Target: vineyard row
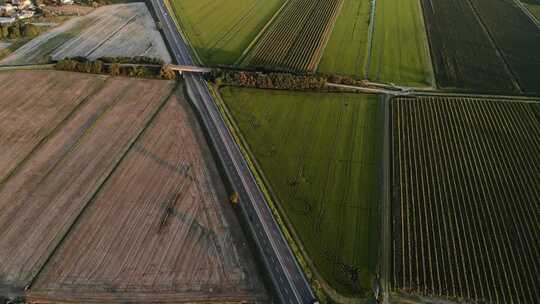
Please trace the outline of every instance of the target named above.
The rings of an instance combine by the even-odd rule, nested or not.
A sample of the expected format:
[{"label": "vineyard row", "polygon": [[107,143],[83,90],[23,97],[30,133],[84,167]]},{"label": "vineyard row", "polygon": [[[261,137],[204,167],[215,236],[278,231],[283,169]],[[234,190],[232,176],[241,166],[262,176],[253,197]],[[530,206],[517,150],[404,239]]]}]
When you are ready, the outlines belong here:
[{"label": "vineyard row", "polygon": [[244,65],[255,67],[276,68],[291,71],[314,71],[318,65],[342,4],[343,0],[314,1],[310,0],[291,0],[274,23],[263,35],[248,55],[244,61]]},{"label": "vineyard row", "polygon": [[540,120],[531,104],[456,98],[427,97],[423,98],[398,98],[393,103],[393,255],[393,290],[423,295],[470,299],[490,303],[533,303],[539,298],[540,240],[537,235],[540,225]]}]

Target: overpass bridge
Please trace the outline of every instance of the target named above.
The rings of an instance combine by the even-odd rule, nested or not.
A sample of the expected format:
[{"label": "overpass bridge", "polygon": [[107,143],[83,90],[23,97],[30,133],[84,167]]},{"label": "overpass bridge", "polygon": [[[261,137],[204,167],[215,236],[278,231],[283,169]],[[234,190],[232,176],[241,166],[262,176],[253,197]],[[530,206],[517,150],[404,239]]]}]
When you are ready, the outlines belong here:
[{"label": "overpass bridge", "polygon": [[209,73],[213,70],[212,69],[198,66],[188,65],[175,65],[172,64],[168,65],[172,70],[177,71],[181,74],[184,72],[195,73],[202,74]]}]

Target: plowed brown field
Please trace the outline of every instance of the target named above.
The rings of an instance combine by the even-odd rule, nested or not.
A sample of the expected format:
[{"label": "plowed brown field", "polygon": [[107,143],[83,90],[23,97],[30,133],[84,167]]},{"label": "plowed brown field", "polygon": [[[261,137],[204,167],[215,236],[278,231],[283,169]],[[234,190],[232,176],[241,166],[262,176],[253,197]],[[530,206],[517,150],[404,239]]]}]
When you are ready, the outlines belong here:
[{"label": "plowed brown field", "polygon": [[[42,142],[35,146],[14,172],[0,186],[0,296],[23,295],[29,300],[68,301],[179,301],[214,300],[249,301],[266,299],[264,288],[257,274],[237,222],[226,202],[225,192],[198,126],[182,97],[183,93],[174,82],[112,78],[56,72],[21,72],[19,76],[38,79],[50,73],[52,83],[59,82],[71,89],[64,81],[65,77],[82,78],[69,83],[78,87],[78,81],[87,81],[89,88],[98,84],[102,87],[82,101]],[[28,98],[27,105],[38,104],[37,99]],[[56,103],[66,102],[57,98]]]}]

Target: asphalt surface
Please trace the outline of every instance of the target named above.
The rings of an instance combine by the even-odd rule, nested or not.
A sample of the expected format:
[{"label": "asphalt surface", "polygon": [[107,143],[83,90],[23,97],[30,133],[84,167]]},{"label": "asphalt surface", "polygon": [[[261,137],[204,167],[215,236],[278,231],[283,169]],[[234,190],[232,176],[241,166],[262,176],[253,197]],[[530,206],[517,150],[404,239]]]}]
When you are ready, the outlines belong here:
[{"label": "asphalt surface", "polygon": [[[246,218],[267,272],[271,280],[279,302],[284,303],[312,303],[315,298],[310,286],[305,277],[277,223],[245,159],[222,117],[204,80],[199,75],[185,73],[184,77],[189,95],[199,113],[224,169],[231,183],[240,196],[240,206]],[[169,15],[162,0],[151,0],[154,10],[162,25],[162,31],[177,63],[183,65],[196,65],[196,62],[192,59],[182,36],[176,28],[175,23]]]}]

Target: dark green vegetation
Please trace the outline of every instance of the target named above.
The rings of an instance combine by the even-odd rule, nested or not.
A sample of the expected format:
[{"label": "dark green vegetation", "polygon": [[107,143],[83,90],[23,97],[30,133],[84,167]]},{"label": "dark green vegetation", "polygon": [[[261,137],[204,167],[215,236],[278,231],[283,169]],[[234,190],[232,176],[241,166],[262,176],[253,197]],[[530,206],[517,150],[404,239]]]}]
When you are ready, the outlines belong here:
[{"label": "dark green vegetation", "polygon": [[231,88],[227,87],[220,91],[254,157],[262,170],[282,209],[320,273],[329,284],[342,294],[364,295],[370,293],[378,259],[380,204],[382,188],[381,179],[383,113],[378,97],[371,95],[337,94],[323,94]]},{"label": "dark green vegetation", "polygon": [[205,64],[211,65],[224,64],[234,64],[249,45],[281,6],[285,0],[223,0],[219,1],[213,0],[170,0],[172,8],[180,27],[189,40],[191,46],[197,53]]},{"label": "dark green vegetation", "polygon": [[344,0],[342,9],[337,19],[333,30],[318,67],[319,72],[327,74],[337,74],[360,78],[364,76],[364,66],[366,62],[366,56],[368,40],[368,33],[370,9],[370,0]]},{"label": "dark green vegetation", "polygon": [[513,79],[501,57],[497,53],[484,29],[475,14],[468,0],[457,1],[435,0],[422,0],[423,9],[430,42],[432,58],[437,82],[440,87],[445,88],[475,89],[483,91],[495,91],[499,90],[510,91],[518,91],[513,84]]},{"label": "dark green vegetation", "polygon": [[430,86],[433,81],[432,63],[429,54],[429,48],[420,4],[418,0],[402,0],[398,1],[388,0],[376,0],[376,7],[375,20],[371,54],[369,61],[369,79],[376,82],[394,83],[413,86]]},{"label": "dark green vegetation", "polygon": [[540,91],[540,83],[537,78],[540,67],[540,32],[532,22],[512,1],[496,0],[466,0],[460,1],[432,0],[422,0],[424,14],[426,19],[436,77],[439,85],[444,88],[456,88],[469,90],[517,92],[521,91],[532,93]]},{"label": "dark green vegetation", "polygon": [[39,27],[32,24],[28,24],[20,22],[18,22],[8,25],[0,25],[0,39],[17,39],[22,37],[27,38],[32,38],[37,36],[41,33],[42,29]]},{"label": "dark green vegetation", "polygon": [[538,257],[540,245],[538,234],[540,230],[540,104],[467,98],[423,97],[419,98],[399,98],[393,100],[393,224],[393,289],[415,294],[456,298],[481,303],[536,303],[540,295],[540,261]]},{"label": "dark green vegetation", "polygon": [[54,67],[59,70],[98,74],[109,74],[112,76],[125,76],[143,78],[161,78],[171,80],[176,79],[176,72],[172,70],[169,66],[165,65],[161,59],[145,57],[132,57],[134,58],[122,57],[117,58],[111,57],[106,57],[95,60],[89,60],[82,57],[59,60]]},{"label": "dark green vegetation", "polygon": [[326,44],[334,26],[335,21],[344,0],[327,0],[323,1],[303,0],[290,0],[287,5],[243,61],[245,65],[253,67],[276,68],[289,71],[315,71],[321,59]]},{"label": "dark green vegetation", "polygon": [[286,73],[269,73],[267,74],[255,72],[233,71],[222,71],[221,73],[214,75],[216,78],[214,83],[221,85],[227,85],[239,87],[252,88],[291,90],[303,90],[320,91],[327,90],[326,85],[327,79],[323,77],[307,75],[297,75]]},{"label": "dark green vegetation", "polygon": [[513,1],[497,0],[470,0],[482,21],[488,29],[496,47],[500,50],[509,68],[523,92],[536,93],[540,93],[540,30],[517,6]]}]

